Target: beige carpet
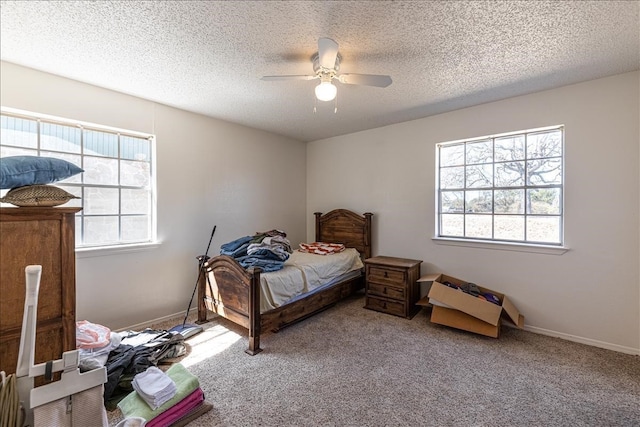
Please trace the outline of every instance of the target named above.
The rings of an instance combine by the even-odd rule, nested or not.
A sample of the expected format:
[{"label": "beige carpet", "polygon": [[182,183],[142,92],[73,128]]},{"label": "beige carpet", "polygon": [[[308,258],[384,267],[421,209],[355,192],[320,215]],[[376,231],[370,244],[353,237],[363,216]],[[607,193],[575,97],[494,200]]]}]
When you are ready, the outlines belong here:
[{"label": "beige carpet", "polygon": [[[211,411],[188,425],[192,427],[227,426],[597,426],[640,426],[640,358],[505,327],[499,339],[487,338],[429,323],[427,309],[408,320],[364,309],[364,297],[359,295],[276,334],[262,336],[263,352],[253,357],[243,353],[247,346],[246,331],[221,318],[208,323],[204,332],[189,339],[190,353],[180,361],[199,379],[206,398],[214,406]],[[122,417],[115,411],[109,414],[113,426]]]}]

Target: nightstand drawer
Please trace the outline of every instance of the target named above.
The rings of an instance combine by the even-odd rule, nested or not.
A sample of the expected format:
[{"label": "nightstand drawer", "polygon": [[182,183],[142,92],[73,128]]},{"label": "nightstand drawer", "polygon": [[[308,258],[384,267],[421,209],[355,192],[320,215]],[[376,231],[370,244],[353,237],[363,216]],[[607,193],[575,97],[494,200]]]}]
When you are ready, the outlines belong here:
[{"label": "nightstand drawer", "polygon": [[372,297],[367,295],[366,300],[366,308],[386,313],[404,317],[406,313],[406,307],[403,302],[393,301],[388,300],[380,298]]},{"label": "nightstand drawer", "polygon": [[384,297],[404,301],[405,297],[405,287],[397,287],[389,286],[381,284],[369,282],[368,285],[368,292],[373,295],[383,296]]},{"label": "nightstand drawer", "polygon": [[368,281],[380,283],[385,284],[396,284],[400,286],[404,286],[406,279],[405,271],[401,271],[373,266],[369,266],[367,277]]}]

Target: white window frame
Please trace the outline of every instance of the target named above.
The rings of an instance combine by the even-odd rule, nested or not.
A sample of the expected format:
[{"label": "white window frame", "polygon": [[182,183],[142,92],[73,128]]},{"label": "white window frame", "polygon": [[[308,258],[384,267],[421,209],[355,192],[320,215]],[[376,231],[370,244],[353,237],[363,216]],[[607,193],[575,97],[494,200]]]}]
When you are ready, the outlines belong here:
[{"label": "white window frame", "polygon": [[[82,173],[79,179],[73,177],[50,184],[70,190],[76,189],[75,193],[79,193],[82,197],[71,201],[63,206],[68,207],[78,206],[84,208],[76,214],[76,251],[85,256],[93,256],[106,254],[113,252],[144,250],[158,246],[157,235],[156,160],[156,146],[155,135],[122,129],[86,122],[5,107],[0,107],[1,116],[13,117],[37,122],[37,147],[29,148],[3,143],[0,138],[0,146],[33,151],[35,155],[41,155],[42,151],[64,154],[65,152],[42,148],[41,143],[42,124],[51,124],[72,127],[80,129],[81,146],[80,153],[72,153],[81,158],[81,166],[87,173],[86,158],[95,157],[84,153],[84,130],[92,131],[114,135],[118,138],[118,156],[100,156],[117,160],[120,169],[121,160],[131,161],[121,155],[121,138],[126,137],[149,140],[149,158],[148,162],[149,172],[149,182],[147,186],[124,185],[112,185],[85,183]],[[118,213],[106,215],[118,217],[118,240],[100,243],[85,244],[83,235],[84,225],[84,219],[93,216],[85,212],[86,190],[91,188],[106,188],[117,189],[119,193],[124,189],[146,190],[149,198],[150,207],[148,212],[144,214],[122,214],[121,203],[118,203]],[[133,216],[148,217],[148,240],[122,240],[122,218]],[[3,194],[9,190],[1,190]]]},{"label": "white window frame", "polygon": [[[564,125],[552,126],[518,131],[439,143],[435,146],[435,156],[436,160],[435,177],[436,186],[435,197],[435,232],[432,240],[438,244],[504,250],[510,250],[551,254],[563,254],[569,249],[565,246],[564,225],[565,215],[564,202],[565,184],[564,186],[565,170],[564,162],[565,156],[564,140],[565,136]],[[447,236],[442,233],[442,191],[440,180],[442,168],[440,162],[440,148],[455,145],[463,145],[490,140],[495,148],[495,140],[500,138],[523,135],[536,134],[554,130],[559,130],[562,136],[560,161],[561,167],[561,182],[551,187],[559,189],[560,195],[559,210],[559,242],[541,242],[527,241],[525,236],[525,240],[511,240],[494,238],[495,232],[492,224],[492,238],[480,238],[461,236]],[[531,185],[526,182],[519,188],[526,189],[548,188],[544,185]],[[495,175],[491,186],[482,188],[482,190],[491,191],[504,189],[495,185]],[[495,204],[492,203],[491,212],[485,215],[491,216],[493,225],[497,215],[495,211]],[[465,184],[458,190],[463,191],[478,189],[468,186],[465,178]],[[501,163],[494,158],[488,163],[495,169],[495,165]],[[466,207],[460,214],[464,216],[465,222],[468,214]],[[523,213],[525,225],[527,215],[532,215],[525,209]],[[465,169],[469,166],[465,155],[463,165]],[[529,160],[525,155],[524,161]]]}]

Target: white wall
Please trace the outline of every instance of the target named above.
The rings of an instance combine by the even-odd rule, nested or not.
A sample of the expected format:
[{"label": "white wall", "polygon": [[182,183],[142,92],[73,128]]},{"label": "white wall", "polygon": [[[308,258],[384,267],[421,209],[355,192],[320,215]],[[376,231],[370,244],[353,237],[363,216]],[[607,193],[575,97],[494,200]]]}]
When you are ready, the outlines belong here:
[{"label": "white wall", "polygon": [[[389,255],[423,260],[422,273],[443,272],[508,294],[524,315],[527,327],[531,330],[629,353],[640,354],[640,220],[639,215],[640,165],[640,74],[634,72],[473,107],[431,117],[310,143],[307,149],[307,219],[314,212],[340,207],[373,212],[374,255]],[[565,124],[565,239],[571,251],[557,255],[451,246],[434,243],[435,203],[435,143],[559,124]],[[312,223],[307,222],[307,238],[313,237]]]},{"label": "white wall", "polygon": [[[187,112],[1,61],[0,103],[5,106],[156,134],[158,147],[158,209],[160,246],[154,250],[93,257],[77,257],[77,317],[118,329],[185,311],[195,282],[195,257],[204,251],[213,225],[218,226],[210,254],[217,253],[222,242],[271,227],[286,230],[293,244],[313,238],[313,212],[341,207],[373,212],[374,254],[423,259],[422,273],[444,272],[509,294],[526,318],[528,329],[629,353],[640,353],[640,106],[640,74],[636,72],[560,88],[349,135],[305,144],[272,134]],[[438,245],[431,240],[434,233],[434,145],[439,142],[558,124],[566,125],[566,169],[565,232],[569,253],[551,255]]]},{"label": "white wall", "polygon": [[156,134],[157,140],[158,235],[162,243],[157,249],[96,256],[77,255],[77,320],[85,319],[116,330],[185,311],[192,293],[197,273],[196,257],[205,251],[213,226],[218,225],[209,255],[217,255],[221,244],[241,236],[273,228],[285,230],[294,245],[305,240],[306,210],[306,148],[305,144],[287,138],[172,108],[134,97],[8,63],[1,62],[0,102],[3,106]]}]

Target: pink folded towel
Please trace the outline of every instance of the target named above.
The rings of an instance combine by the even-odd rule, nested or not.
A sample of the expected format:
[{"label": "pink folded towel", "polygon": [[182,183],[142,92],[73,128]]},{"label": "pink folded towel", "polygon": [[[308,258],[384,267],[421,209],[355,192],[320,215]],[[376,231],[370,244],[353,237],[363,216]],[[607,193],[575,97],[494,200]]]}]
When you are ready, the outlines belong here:
[{"label": "pink folded towel", "polygon": [[146,422],[145,427],[159,427],[168,426],[182,417],[194,408],[196,407],[204,401],[204,394],[201,388],[199,386],[198,388],[182,400],[156,417]]}]

